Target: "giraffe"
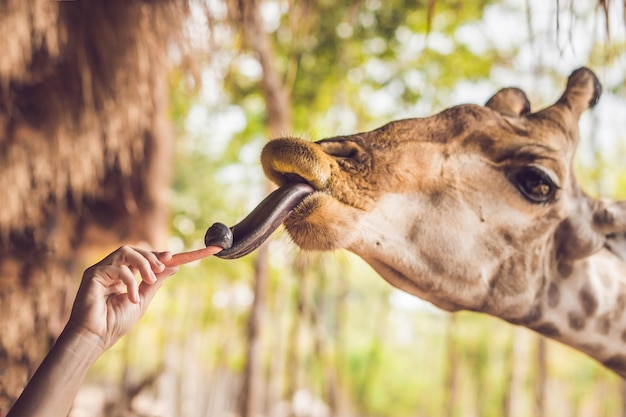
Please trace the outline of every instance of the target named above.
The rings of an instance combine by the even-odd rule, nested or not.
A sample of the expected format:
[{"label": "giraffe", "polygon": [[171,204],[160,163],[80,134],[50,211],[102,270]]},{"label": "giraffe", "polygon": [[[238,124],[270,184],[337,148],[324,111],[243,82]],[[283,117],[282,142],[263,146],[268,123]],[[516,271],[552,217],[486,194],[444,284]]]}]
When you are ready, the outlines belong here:
[{"label": "giraffe", "polygon": [[364,259],[390,284],[448,311],[468,310],[486,313],[528,328],[584,352],[621,376],[626,378],[626,202],[592,198],[581,189],[573,171],[573,161],[579,137],[578,121],[582,112],[595,105],[601,94],[601,85],[591,69],[579,68],[570,75],[564,92],[554,104],[534,113],[522,89],[503,88],[482,106],[471,104],[457,105],[430,117],[397,120],[370,132],[330,138],[314,142],[294,137],[281,137],[268,142],[260,157],[266,176],[284,190],[300,186],[298,195],[283,218],[286,230],[297,245],[306,250],[347,249]]}]

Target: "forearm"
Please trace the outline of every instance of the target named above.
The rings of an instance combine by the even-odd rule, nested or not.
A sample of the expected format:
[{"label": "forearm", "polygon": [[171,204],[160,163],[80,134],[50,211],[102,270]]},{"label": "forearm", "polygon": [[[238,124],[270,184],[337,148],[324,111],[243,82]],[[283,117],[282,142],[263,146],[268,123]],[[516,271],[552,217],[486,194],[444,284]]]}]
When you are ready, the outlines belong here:
[{"label": "forearm", "polygon": [[101,345],[93,335],[77,333],[66,328],[27,385],[23,392],[6,417],[35,417],[39,416],[54,417],[64,417],[68,415],[76,395],[87,372],[103,352]]},{"label": "forearm", "polygon": [[[166,267],[159,259],[167,263],[171,258],[171,254],[167,252],[154,253],[146,250],[123,246],[84,272],[68,324],[55,344],[29,382],[7,417],[64,417],[68,415],[81,384],[88,371],[104,351],[117,342],[137,321],[145,312],[150,302],[167,277],[176,272],[177,267]],[[136,276],[137,272],[141,277],[141,282],[137,283]]]}]

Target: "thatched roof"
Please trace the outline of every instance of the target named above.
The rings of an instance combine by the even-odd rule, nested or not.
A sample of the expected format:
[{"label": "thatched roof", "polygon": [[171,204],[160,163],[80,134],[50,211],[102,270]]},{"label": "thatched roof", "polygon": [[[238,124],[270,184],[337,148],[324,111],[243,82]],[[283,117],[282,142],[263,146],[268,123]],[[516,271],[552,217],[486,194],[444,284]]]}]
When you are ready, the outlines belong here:
[{"label": "thatched roof", "polygon": [[[168,133],[165,121],[167,98],[167,53],[170,40],[176,37],[187,9],[186,3],[181,1],[146,1],[110,0],[101,2],[0,0],[0,168],[0,235],[5,244],[9,235],[27,230],[37,235],[50,227],[51,215],[57,208],[70,206],[78,212],[89,210],[89,201],[106,201],[112,218],[135,212],[143,204],[158,204],[159,194],[149,184],[159,184],[160,171],[154,158],[164,153],[158,147],[165,146],[157,137]],[[147,170],[143,161],[151,161]]]}]

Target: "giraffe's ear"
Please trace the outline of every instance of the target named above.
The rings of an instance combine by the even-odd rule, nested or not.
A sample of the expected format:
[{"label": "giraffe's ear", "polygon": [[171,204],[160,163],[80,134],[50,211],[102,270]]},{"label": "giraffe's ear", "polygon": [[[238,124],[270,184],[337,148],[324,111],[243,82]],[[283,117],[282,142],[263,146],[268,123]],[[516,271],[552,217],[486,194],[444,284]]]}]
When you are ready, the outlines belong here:
[{"label": "giraffe's ear", "polygon": [[595,230],[605,236],[605,247],[626,262],[626,201],[604,202],[595,212],[593,218],[593,225]]},{"label": "giraffe's ear", "polygon": [[486,102],[485,106],[506,116],[517,117],[530,113],[530,103],[525,93],[520,89],[511,87],[509,88],[505,88],[500,90]]}]

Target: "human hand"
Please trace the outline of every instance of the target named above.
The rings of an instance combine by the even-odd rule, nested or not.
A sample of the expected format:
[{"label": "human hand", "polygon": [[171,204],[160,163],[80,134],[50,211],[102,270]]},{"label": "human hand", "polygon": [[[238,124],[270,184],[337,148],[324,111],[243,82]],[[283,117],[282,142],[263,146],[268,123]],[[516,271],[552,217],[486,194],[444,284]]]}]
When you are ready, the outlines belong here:
[{"label": "human hand", "polygon": [[[99,262],[85,270],[65,332],[76,332],[84,336],[92,336],[103,351],[115,344],[144,314],[150,302],[166,278],[177,272],[177,267],[167,267],[162,263],[168,261],[172,255],[168,252],[156,253],[141,249],[122,246]],[[141,278],[141,283],[135,277],[138,272]]]},{"label": "human hand", "polygon": [[[68,415],[75,397],[88,370],[103,352],[110,347],[131,328],[145,312],[151,300],[166,278],[177,271],[177,267],[167,267],[162,262],[170,262],[172,255],[168,252],[155,253],[145,250],[122,246],[98,263],[85,270],[68,323],[48,354],[28,383],[21,395],[9,412],[8,417],[31,417],[64,416]],[[136,281],[135,276],[138,272],[141,277],[141,282]]]}]

